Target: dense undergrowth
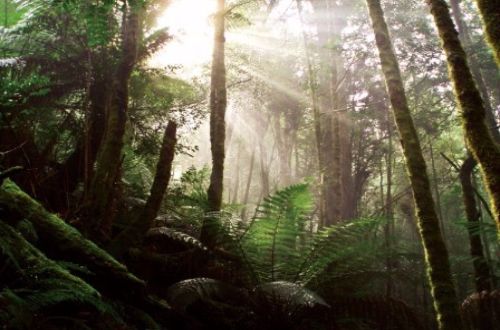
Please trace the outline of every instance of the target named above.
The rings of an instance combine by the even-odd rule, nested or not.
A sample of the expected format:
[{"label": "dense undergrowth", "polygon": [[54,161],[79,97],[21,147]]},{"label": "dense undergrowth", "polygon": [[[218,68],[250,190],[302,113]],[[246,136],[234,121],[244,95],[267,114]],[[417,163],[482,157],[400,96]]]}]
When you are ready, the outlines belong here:
[{"label": "dense undergrowth", "polygon": [[[362,220],[325,229],[319,232],[311,231],[311,198],[307,185],[291,186],[266,199],[248,224],[234,223],[229,216],[221,216],[218,249],[210,250],[189,233],[174,228],[183,221],[170,219],[168,228],[161,216],[139,247],[124,247],[127,252],[124,260],[139,277],[135,276],[101,248],[86,239],[75,229],[56,216],[45,211],[43,207],[24,193],[12,182],[8,180],[3,183],[0,194],[2,243],[2,261],[1,322],[8,328],[42,329],[51,328],[93,328],[105,329],[128,328],[232,328],[279,327],[358,328],[368,324],[385,327],[390,325],[420,328],[417,318],[407,306],[391,299],[337,295],[325,283],[339,281],[349,273],[360,271],[376,260],[377,248],[367,238],[376,233],[380,220]],[[384,317],[371,310],[376,306],[388,310]],[[306,287],[324,291],[326,300]],[[374,298],[384,302],[377,305],[372,303]],[[360,260],[353,255],[363,255]]]}]

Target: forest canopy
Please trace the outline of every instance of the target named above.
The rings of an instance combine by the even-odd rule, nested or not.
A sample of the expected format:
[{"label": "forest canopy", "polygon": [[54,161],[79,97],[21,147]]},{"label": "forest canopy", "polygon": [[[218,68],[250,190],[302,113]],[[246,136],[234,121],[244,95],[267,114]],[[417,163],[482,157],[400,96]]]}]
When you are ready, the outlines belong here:
[{"label": "forest canopy", "polygon": [[0,0],[0,328],[5,329],[249,329],[500,329],[500,1],[494,0]]}]

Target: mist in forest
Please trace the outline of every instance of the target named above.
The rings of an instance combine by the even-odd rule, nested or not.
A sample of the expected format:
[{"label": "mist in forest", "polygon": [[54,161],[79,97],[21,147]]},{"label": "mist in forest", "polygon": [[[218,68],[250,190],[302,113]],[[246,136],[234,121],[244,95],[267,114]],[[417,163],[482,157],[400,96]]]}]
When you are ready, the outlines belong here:
[{"label": "mist in forest", "polygon": [[498,0],[67,0],[0,0],[0,329],[400,329],[481,330],[500,329],[500,4]]}]

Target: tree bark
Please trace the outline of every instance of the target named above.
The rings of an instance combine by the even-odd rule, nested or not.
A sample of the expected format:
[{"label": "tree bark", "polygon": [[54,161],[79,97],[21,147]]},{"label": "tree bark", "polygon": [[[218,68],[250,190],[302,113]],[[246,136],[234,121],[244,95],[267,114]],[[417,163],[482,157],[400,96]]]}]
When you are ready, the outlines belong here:
[{"label": "tree bark", "polygon": [[[466,54],[461,44],[451,18],[447,4],[444,0],[427,0],[441,39],[447,58],[449,72],[460,109],[465,139],[468,147],[480,166],[482,177],[490,197],[492,208],[499,232],[500,230],[500,147],[495,142],[486,123],[486,112],[483,101],[475,83],[467,62]],[[496,14],[498,16],[498,6]]]},{"label": "tree bark", "polygon": [[421,236],[424,248],[428,274],[440,329],[445,330],[457,330],[463,328],[458,306],[458,301],[451,275],[448,252],[444,243],[433,199],[425,162],[419,140],[408,105],[398,62],[395,55],[381,5],[379,0],[367,0],[370,15],[384,75],[388,92],[392,106],[395,120],[401,139],[405,161],[413,193]]},{"label": "tree bark", "polygon": [[130,6],[124,20],[122,30],[123,42],[120,60],[113,81],[112,95],[107,116],[107,121],[104,136],[96,158],[96,171],[92,180],[87,204],[90,211],[88,215],[90,220],[86,229],[91,237],[101,240],[105,240],[110,232],[116,188],[116,184],[120,177],[120,170],[125,131],[126,127],[128,107],[128,85],[131,73],[136,63],[139,33],[139,5],[129,0]]},{"label": "tree bark", "polygon": [[134,219],[133,223],[116,236],[110,244],[108,249],[113,255],[120,256],[127,251],[129,246],[135,246],[140,243],[144,236],[151,227],[154,220],[157,216],[171,177],[172,165],[175,154],[177,128],[177,124],[173,121],[169,121],[165,130],[154,179],[150,192],[150,194],[142,211],[137,219]]},{"label": "tree bark", "polygon": [[172,165],[175,153],[175,148],[177,140],[176,136],[177,130],[177,124],[173,121],[169,121],[164,133],[160,154],[156,169],[155,177],[151,188],[150,195],[143,210],[139,221],[142,223],[143,227],[141,231],[144,232],[148,230],[157,216],[171,177]]},{"label": "tree bark", "polygon": [[394,221],[393,198],[392,194],[393,150],[393,145],[392,141],[393,137],[393,125],[389,118],[390,114],[388,112],[386,124],[387,122],[388,145],[387,154],[385,158],[386,168],[386,177],[387,185],[385,203],[385,216],[387,222],[385,226],[385,234],[387,254],[386,265],[388,274],[388,278],[386,284],[386,295],[388,298],[392,296],[394,289],[394,285],[392,273],[395,267],[393,257],[393,248],[395,247],[394,236]]},{"label": "tree bark", "polygon": [[311,1],[315,14],[315,22],[318,33],[318,48],[322,69],[318,75],[319,86],[318,93],[321,115],[320,119],[321,133],[320,153],[322,154],[323,163],[320,169],[322,178],[323,218],[322,224],[328,226],[339,222],[342,216],[343,204],[343,195],[341,162],[342,158],[340,123],[340,114],[334,111],[342,104],[340,94],[338,90],[339,80],[340,56],[330,43],[338,37],[341,27],[334,27],[334,20],[331,14],[336,6],[327,1]]},{"label": "tree bark", "polygon": [[[491,271],[483,253],[483,247],[480,232],[480,213],[476,203],[472,179],[474,167],[478,164],[473,157],[469,156],[464,162],[460,168],[459,175],[462,188],[465,211],[468,223],[467,227],[470,246],[470,253],[473,261],[474,275],[474,279],[476,290],[479,293],[492,290],[492,286],[490,281],[491,277]],[[479,312],[480,316],[479,325],[479,330],[487,330],[493,328],[491,317],[487,312],[483,302],[479,300]]]},{"label": "tree bark", "polygon": [[458,30],[460,39],[466,51],[468,58],[472,75],[483,100],[486,113],[486,122],[494,139],[498,143],[500,143],[500,130],[498,129],[498,125],[495,118],[493,107],[491,103],[487,87],[476,55],[471,49],[473,45],[468,27],[463,20],[463,15],[460,6],[460,0],[450,0],[453,17]]},{"label": "tree bark", "polygon": [[325,211],[324,213],[325,204],[323,176],[324,168],[324,163],[325,163],[322,151],[322,147],[323,131],[321,121],[320,108],[318,104],[318,100],[317,81],[312,62],[312,56],[308,42],[308,37],[305,29],[305,25],[302,12],[303,11],[302,0],[296,0],[301,28],[302,37],[306,56],[306,62],[308,77],[308,86],[310,94],[313,114],[316,153],[317,157],[318,171],[318,179],[320,187],[319,192],[319,218],[320,226],[324,224],[325,220]]},{"label": "tree bark", "polygon": [[[210,180],[210,184],[207,192],[208,204],[207,212],[219,212],[222,206],[223,184],[225,149],[225,115],[227,102],[226,87],[225,48],[225,0],[217,0],[217,11],[214,17],[214,44],[212,60],[211,81],[210,106],[210,135],[212,159],[212,170]],[[208,246],[213,246],[216,240],[215,223],[216,219],[212,217],[207,217],[202,225],[200,240]]]},{"label": "tree bark", "polygon": [[481,14],[485,32],[487,39],[491,46],[495,55],[496,61],[498,66],[500,66],[500,10],[499,12],[500,4],[500,0],[475,0]]}]

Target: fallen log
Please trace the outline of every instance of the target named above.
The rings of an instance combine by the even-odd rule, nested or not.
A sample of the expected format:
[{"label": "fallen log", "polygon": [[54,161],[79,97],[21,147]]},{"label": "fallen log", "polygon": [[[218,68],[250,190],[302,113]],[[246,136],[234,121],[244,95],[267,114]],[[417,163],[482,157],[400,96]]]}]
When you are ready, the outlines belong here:
[{"label": "fallen log", "polygon": [[48,258],[13,228],[0,219],[0,242],[1,252],[0,263],[3,264],[2,277],[3,281],[0,293],[0,323],[9,328],[15,328],[19,327],[30,328],[43,318],[44,311],[48,311],[54,306],[64,304],[68,313],[71,309],[70,304],[76,310],[90,306],[99,315],[106,312],[105,304],[101,299],[100,293],[80,278],[74,275],[54,261]]},{"label": "fallen log", "polygon": [[[100,293],[117,299],[124,303],[149,313],[156,321],[171,326],[176,329],[196,329],[192,321],[181,316],[169,307],[148,294],[146,290],[146,283],[128,271],[127,267],[115,259],[107,252],[85,237],[76,229],[62,220],[58,216],[47,211],[42,205],[25,193],[11,180],[6,179],[0,187],[0,209],[6,210],[11,222],[18,222],[24,218],[32,224],[38,235],[37,248],[49,256],[59,260],[66,260],[84,266],[94,275],[88,276],[82,276],[82,280],[75,276],[75,281],[80,281],[91,288],[96,288]],[[7,247],[12,242],[6,242]],[[41,250],[39,246],[44,246]],[[12,217],[13,214],[18,216]]]},{"label": "fallen log", "polygon": [[0,206],[10,211],[20,215],[19,219],[25,218],[33,224],[40,240],[52,253],[57,254],[57,258],[76,262],[86,267],[95,274],[91,284],[99,288],[112,289],[119,292],[125,290],[128,296],[143,295],[145,288],[145,283],[129,272],[125,266],[117,261],[108,253],[86,238],[76,229],[62,220],[56,215],[49,212],[41,205],[24,192],[11,180],[6,179],[0,187]]}]

